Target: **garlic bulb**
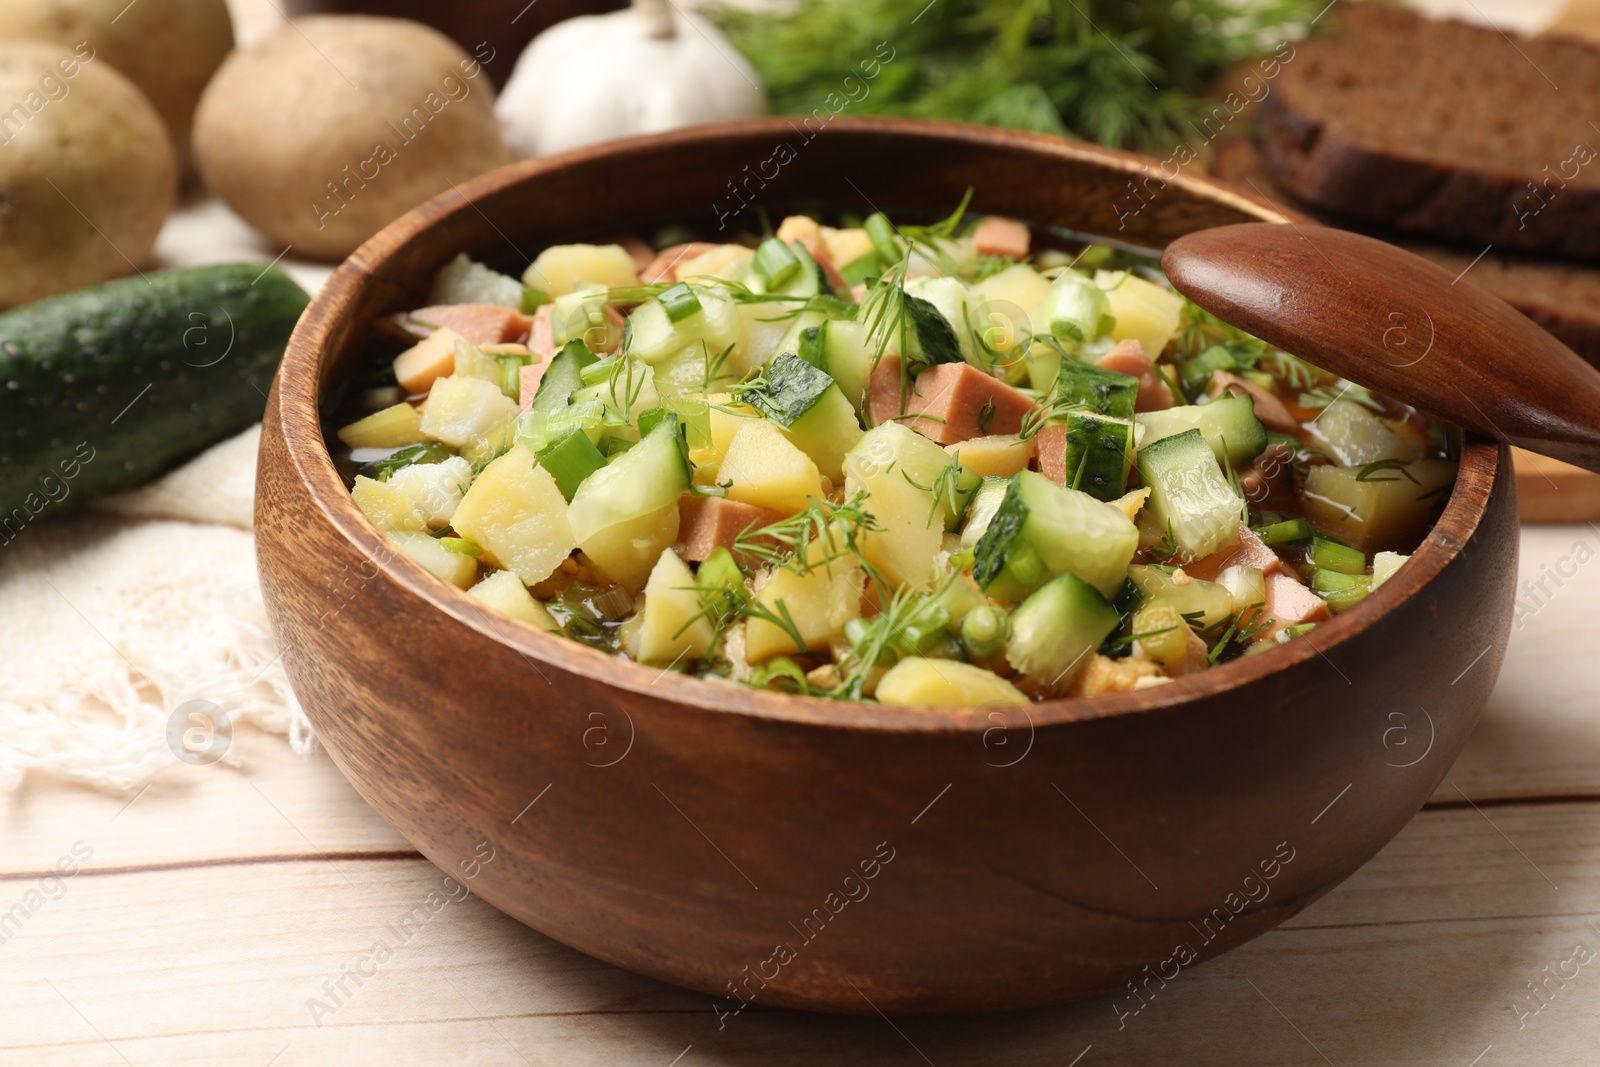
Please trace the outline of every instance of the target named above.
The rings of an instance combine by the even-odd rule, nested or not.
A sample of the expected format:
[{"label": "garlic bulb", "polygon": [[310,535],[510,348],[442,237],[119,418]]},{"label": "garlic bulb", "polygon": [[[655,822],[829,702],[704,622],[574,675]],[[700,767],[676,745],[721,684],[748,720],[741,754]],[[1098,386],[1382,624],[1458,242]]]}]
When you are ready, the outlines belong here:
[{"label": "garlic bulb", "polygon": [[523,52],[497,102],[496,111],[506,143],[520,158],[541,155],[614,138],[759,115],[766,110],[766,96],[753,69],[714,27],[703,19],[676,9],[669,0],[633,0],[631,8],[603,15],[580,16],[565,20],[542,32]]}]

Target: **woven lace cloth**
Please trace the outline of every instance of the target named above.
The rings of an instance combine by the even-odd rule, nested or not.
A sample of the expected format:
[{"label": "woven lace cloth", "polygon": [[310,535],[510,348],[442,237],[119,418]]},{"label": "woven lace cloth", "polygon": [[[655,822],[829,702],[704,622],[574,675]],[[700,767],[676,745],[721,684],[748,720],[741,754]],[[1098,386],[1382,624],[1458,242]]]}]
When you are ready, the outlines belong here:
[{"label": "woven lace cloth", "polygon": [[252,427],[150,485],[52,520],[46,513],[0,548],[0,720],[0,789],[16,789],[29,774],[46,775],[113,792],[137,789],[179,759],[193,701],[207,701],[222,730],[246,724],[286,737],[297,752],[309,754],[316,741],[293,695],[264,613],[255,571],[251,510],[259,427]]}]

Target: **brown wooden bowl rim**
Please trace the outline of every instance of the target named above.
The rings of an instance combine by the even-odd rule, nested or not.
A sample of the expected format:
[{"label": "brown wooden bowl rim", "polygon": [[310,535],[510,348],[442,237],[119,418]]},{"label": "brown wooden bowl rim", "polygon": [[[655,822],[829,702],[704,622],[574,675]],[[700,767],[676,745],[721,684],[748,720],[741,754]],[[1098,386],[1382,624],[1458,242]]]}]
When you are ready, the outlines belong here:
[{"label": "brown wooden bowl rim", "polygon": [[[326,337],[368,279],[384,280],[383,268],[396,250],[453,214],[476,210],[476,199],[563,167],[645,148],[792,133],[788,120],[772,118],[697,127],[617,141],[514,163],[453,187],[395,220],[343,261],[311,301],[291,337],[275,385],[280,432],[287,452],[323,518],[403,588],[459,622],[529,658],[627,690],[699,709],[850,730],[983,732],[995,726],[991,714],[1025,714],[1030,728],[1158,710],[1237,689],[1317,656],[1327,660],[1330,651],[1354,638],[1382,615],[1418,593],[1452,561],[1484,516],[1500,468],[1498,443],[1469,440],[1462,446],[1460,474],[1442,515],[1404,567],[1358,605],[1317,626],[1315,643],[1305,637],[1148,689],[1083,698],[1058,698],[1024,707],[904,707],[791,695],[657,670],[507,618],[423,569],[404,555],[384,549],[390,542],[361,514],[335,468],[323,437],[317,381]],[[1041,134],[927,120],[838,118],[829,123],[828,135],[937,136],[978,149],[1004,144],[1137,175],[1155,161],[1138,155]],[[1271,203],[1206,177],[1181,173],[1167,182],[1210,199],[1290,219]],[[1454,546],[1439,531],[1447,523],[1464,534]]]}]

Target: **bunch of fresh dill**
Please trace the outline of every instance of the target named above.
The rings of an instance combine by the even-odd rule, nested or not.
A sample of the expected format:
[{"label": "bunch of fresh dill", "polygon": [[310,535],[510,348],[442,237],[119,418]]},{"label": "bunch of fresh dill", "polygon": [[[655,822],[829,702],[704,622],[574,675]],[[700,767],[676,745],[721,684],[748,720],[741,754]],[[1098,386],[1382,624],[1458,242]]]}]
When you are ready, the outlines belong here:
[{"label": "bunch of fresh dill", "polygon": [[[904,115],[964,121],[1070,135],[1108,145],[1155,151],[1195,137],[1193,125],[1211,109],[1203,97],[1207,81],[1232,64],[1274,52],[1284,41],[1303,36],[1326,0],[932,0],[799,0],[791,6],[760,11],[721,9],[714,13],[723,29],[764,78],[777,113],[810,113],[832,93],[848,95],[842,81],[852,74],[867,87],[865,96],[848,104],[848,114]],[[857,67],[886,42],[893,58],[866,80]]]}]

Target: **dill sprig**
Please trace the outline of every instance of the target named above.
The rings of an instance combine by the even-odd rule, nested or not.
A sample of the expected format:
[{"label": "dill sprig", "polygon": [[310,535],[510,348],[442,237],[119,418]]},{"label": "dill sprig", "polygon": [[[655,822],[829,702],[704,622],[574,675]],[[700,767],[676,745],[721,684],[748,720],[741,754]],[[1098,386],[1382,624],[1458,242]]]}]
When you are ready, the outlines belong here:
[{"label": "dill sprig", "polygon": [[[1215,105],[1202,98],[1210,80],[1237,62],[1273,52],[1284,40],[1303,35],[1322,6],[1321,0],[1270,0],[1245,6],[1226,0],[1031,0],[943,0],[931,6],[924,0],[814,0],[771,10],[720,9],[713,16],[762,75],[777,113],[812,114],[849,73],[869,90],[848,104],[850,114],[893,114],[964,121],[1077,136],[1107,145],[1146,149],[1165,156],[1178,142],[1203,143],[1200,127]],[[869,60],[877,66],[847,66]]]},{"label": "dill sprig", "polygon": [[[862,533],[881,530],[872,514],[864,509],[867,493],[859,492],[841,504],[812,498],[805,509],[767,526],[748,528],[737,536],[731,549],[736,558],[758,560],[768,564],[785,566],[802,575],[848,555],[859,555],[859,539]],[[820,551],[811,551],[812,543],[820,544]]]}]

